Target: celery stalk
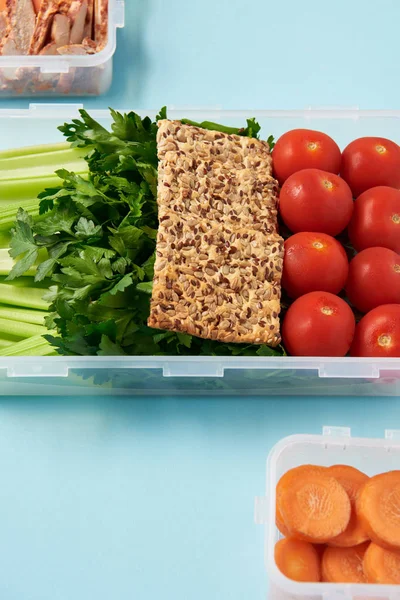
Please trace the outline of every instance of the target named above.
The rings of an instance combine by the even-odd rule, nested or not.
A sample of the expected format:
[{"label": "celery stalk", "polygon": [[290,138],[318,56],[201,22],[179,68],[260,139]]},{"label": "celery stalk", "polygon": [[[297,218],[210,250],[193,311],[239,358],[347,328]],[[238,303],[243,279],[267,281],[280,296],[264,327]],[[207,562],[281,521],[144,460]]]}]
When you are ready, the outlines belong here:
[{"label": "celery stalk", "polygon": [[[0,205],[2,202],[5,206],[11,202],[16,203],[26,200],[31,199],[36,196],[47,188],[51,188],[58,187],[62,184],[62,180],[54,174],[35,177],[29,177],[18,179],[8,179],[0,180]],[[81,169],[75,170],[75,173],[84,177],[88,172],[86,168],[82,167]],[[59,165],[59,168],[63,168],[69,165]]]},{"label": "celery stalk", "polygon": [[[14,259],[9,256],[8,244],[6,248],[1,248],[1,242],[7,238],[2,235],[0,229],[0,276],[6,276],[9,274],[15,263]],[[46,260],[47,254],[46,249],[41,249],[36,263]],[[23,277],[30,276],[34,276],[36,272],[36,266],[34,265],[28,270],[27,270]],[[33,286],[36,287],[36,285]]]},{"label": "celery stalk", "polygon": [[0,356],[41,356],[56,355],[57,353],[52,345],[44,339],[41,335],[37,335],[16,343],[6,348],[0,349]]},{"label": "celery stalk", "polygon": [[69,143],[54,144],[48,144],[39,146],[25,147],[0,152],[0,171],[7,170],[18,169],[22,167],[26,170],[38,166],[42,167],[47,166],[49,171],[54,170],[62,165],[65,165],[76,162],[80,162],[85,163],[84,158],[90,151],[86,148],[71,148]]},{"label": "celery stalk", "polygon": [[28,309],[0,306],[0,318],[7,319],[11,320],[39,325],[44,325],[44,320],[48,313],[44,311]]},{"label": "celery stalk", "polygon": [[[33,166],[29,168],[25,168],[24,166],[19,166],[19,168],[9,169],[2,169],[0,164],[0,182],[11,182],[17,180],[26,180],[24,179],[33,180],[40,179],[44,177],[47,177],[55,171],[61,168],[64,168],[70,171],[83,173],[87,172],[87,163],[81,159],[81,160],[69,163],[62,162],[54,164],[54,166],[42,165]],[[20,159],[18,164],[24,163],[24,159]]]},{"label": "celery stalk", "polygon": [[44,326],[28,323],[21,323],[16,321],[0,318],[0,334],[4,334],[21,338],[27,338],[33,336],[46,334],[48,332],[47,328],[43,325]]},{"label": "celery stalk", "polygon": [[70,149],[71,145],[67,142],[59,142],[61,143],[50,144],[46,144],[14,148],[9,149],[0,151],[0,161],[4,159],[15,157],[27,157],[31,155],[52,153],[53,152],[58,152],[63,150]]},{"label": "celery stalk", "polygon": [[22,292],[20,287],[2,283],[0,286],[0,303],[17,307],[24,307],[33,309],[44,310],[44,311],[48,310],[48,304],[43,300],[44,290],[39,288],[24,287]]},{"label": "celery stalk", "polygon": [[3,338],[0,338],[0,350],[4,349],[13,345],[18,342]]}]

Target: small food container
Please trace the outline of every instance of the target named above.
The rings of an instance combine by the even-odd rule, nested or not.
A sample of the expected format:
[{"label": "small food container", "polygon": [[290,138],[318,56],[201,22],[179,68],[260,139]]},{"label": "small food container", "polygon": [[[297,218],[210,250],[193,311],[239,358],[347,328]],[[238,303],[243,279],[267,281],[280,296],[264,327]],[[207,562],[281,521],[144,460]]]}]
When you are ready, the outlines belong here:
[{"label": "small food container", "polygon": [[323,466],[330,466],[336,464],[344,464],[352,466],[371,476],[384,472],[398,469],[400,464],[400,430],[386,430],[384,439],[360,438],[351,438],[351,429],[344,427],[333,427],[325,426],[322,435],[295,435],[283,439],[271,450],[267,462],[267,475],[266,496],[256,498],[255,507],[255,522],[265,526],[265,564],[268,576],[269,589],[268,600],[398,600],[400,596],[400,586],[368,584],[299,583],[286,578],[279,570],[274,560],[274,548],[276,543],[282,536],[275,524],[276,486],[281,476],[290,469],[305,464],[313,464]]},{"label": "small food container", "polygon": [[48,56],[44,55],[26,56],[0,56],[0,97],[32,97],[37,96],[44,97],[51,96],[55,97],[68,96],[96,96],[106,93],[111,84],[113,72],[113,56],[116,49],[117,28],[124,28],[124,0],[109,0],[108,11],[108,34],[106,46],[99,52],[93,54]]}]

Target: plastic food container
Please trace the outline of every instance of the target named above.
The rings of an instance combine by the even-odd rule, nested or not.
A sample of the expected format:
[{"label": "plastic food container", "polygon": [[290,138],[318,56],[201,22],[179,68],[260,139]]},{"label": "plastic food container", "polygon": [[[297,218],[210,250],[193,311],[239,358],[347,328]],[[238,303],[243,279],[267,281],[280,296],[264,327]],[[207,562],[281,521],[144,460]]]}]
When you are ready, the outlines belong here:
[{"label": "plastic food container", "polygon": [[0,97],[65,96],[96,96],[105,93],[111,85],[113,70],[113,56],[116,49],[117,28],[124,28],[124,0],[109,0],[108,35],[108,41],[106,46],[102,51],[92,55],[76,56],[0,56]]},{"label": "plastic food container", "polygon": [[[400,396],[400,359],[319,358],[287,357],[179,357],[158,356],[114,357],[92,357],[0,358],[0,395],[26,394],[31,395],[77,394],[82,395],[186,394],[211,395],[325,395]],[[379,135],[393,139],[400,144],[400,111],[318,110],[292,111],[237,111],[176,109],[169,111],[169,118],[188,118],[198,121],[206,120],[240,126],[248,117],[255,116],[262,126],[262,135],[265,139],[272,133],[276,138],[289,129],[302,127],[321,130],[333,136],[342,148],[351,140],[364,135]],[[77,117],[80,105],[34,104],[28,109],[9,109],[0,111],[0,149],[61,141],[63,136],[56,128],[66,121]],[[105,126],[110,126],[109,112],[92,110],[91,114]],[[154,117],[158,111],[141,110],[141,114]]]},{"label": "plastic food container", "polygon": [[386,430],[384,439],[352,438],[350,429],[343,427],[323,427],[323,435],[296,435],[282,439],[271,451],[267,463],[267,475],[266,496],[256,498],[255,509],[255,523],[265,525],[265,561],[269,582],[268,600],[398,600],[400,596],[400,587],[390,585],[354,584],[300,583],[288,579],[277,568],[274,558],[274,545],[282,536],[275,525],[275,515],[276,485],[282,475],[291,468],[306,464],[314,464],[325,466],[336,464],[347,464],[355,467],[371,476],[387,471],[398,469],[400,462],[400,430]]}]

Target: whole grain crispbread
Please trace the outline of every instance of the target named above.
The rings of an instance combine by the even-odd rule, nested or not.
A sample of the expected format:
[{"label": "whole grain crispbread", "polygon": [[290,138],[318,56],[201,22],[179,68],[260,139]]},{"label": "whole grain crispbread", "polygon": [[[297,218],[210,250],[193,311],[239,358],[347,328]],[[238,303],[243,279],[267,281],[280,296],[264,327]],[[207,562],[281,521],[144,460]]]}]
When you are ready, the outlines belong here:
[{"label": "whole grain crispbread", "polygon": [[277,232],[277,184],[271,174],[271,160],[268,144],[254,139],[230,135],[165,120],[159,123],[158,139],[159,169],[158,203],[159,207],[159,225],[149,327],[179,331],[219,341],[276,345],[280,342],[279,323],[280,301],[280,287],[283,253],[283,241]]}]

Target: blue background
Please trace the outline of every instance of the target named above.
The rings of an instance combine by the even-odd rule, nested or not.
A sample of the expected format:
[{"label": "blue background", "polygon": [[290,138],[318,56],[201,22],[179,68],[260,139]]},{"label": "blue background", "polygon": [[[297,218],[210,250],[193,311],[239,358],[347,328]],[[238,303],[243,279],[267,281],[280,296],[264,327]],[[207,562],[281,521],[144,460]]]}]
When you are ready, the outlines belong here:
[{"label": "blue background", "polygon": [[[141,398],[133,399],[1,398],[0,403],[0,515],[0,597],[4,600],[178,600],[264,600],[267,585],[263,561],[263,529],[253,525],[253,496],[265,493],[265,459],[272,445],[283,436],[298,432],[319,433],[323,424],[351,426],[355,435],[382,436],[385,427],[400,427],[400,405],[397,399],[275,398]],[[360,0],[337,0],[333,4],[317,0],[244,1],[234,0],[127,0],[126,29],[120,32],[113,85],[107,97],[85,100],[87,107],[158,108],[162,105],[237,108],[280,108],[329,107],[399,108],[397,75],[399,0],[381,0],[380,6]],[[1,101],[0,106],[25,107],[27,100]]]}]

